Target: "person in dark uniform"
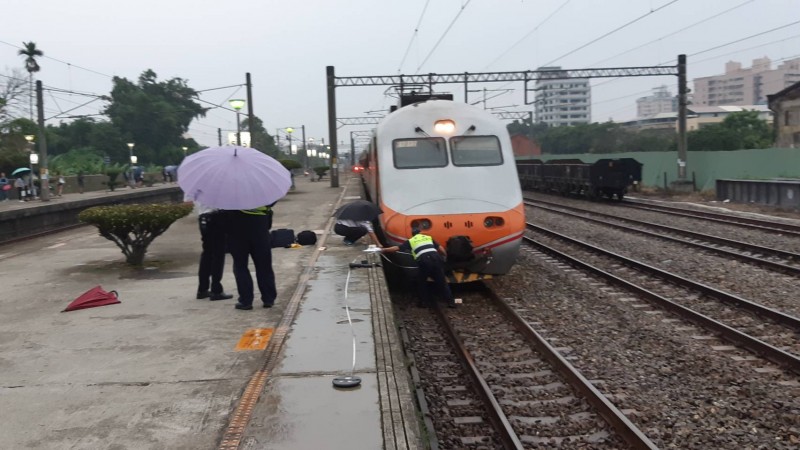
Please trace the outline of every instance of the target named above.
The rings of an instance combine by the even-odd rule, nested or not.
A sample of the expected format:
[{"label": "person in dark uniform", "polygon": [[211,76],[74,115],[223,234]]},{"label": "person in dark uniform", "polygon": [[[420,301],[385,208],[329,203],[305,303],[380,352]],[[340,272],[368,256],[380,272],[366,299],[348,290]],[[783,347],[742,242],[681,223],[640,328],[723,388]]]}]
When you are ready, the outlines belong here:
[{"label": "person in dark uniform", "polygon": [[226,237],[222,214],[219,210],[205,207],[199,203],[195,203],[199,213],[198,220],[202,243],[202,249],[198,272],[198,284],[197,299],[203,299],[208,298],[212,301],[232,299],[233,295],[225,293],[221,283],[224,267]]},{"label": "person in dark uniform", "polygon": [[272,264],[270,230],[272,223],[272,205],[246,210],[225,210],[226,230],[231,254],[233,258],[233,269],[236,281],[239,297],[235,308],[241,310],[253,310],[254,286],[248,265],[249,259],[253,258],[256,274],[256,279],[261,295],[261,300],[264,308],[269,308],[273,306],[277,296],[276,284]]},{"label": "person in dark uniform", "polygon": [[[455,308],[456,304],[445,275],[445,268],[446,250],[429,236],[421,233],[418,228],[412,228],[412,237],[399,246],[386,247],[381,249],[381,253],[391,253],[399,251],[410,252],[417,263],[419,268],[418,279],[418,287],[420,299],[418,306],[425,307],[430,307],[434,305],[431,289],[438,290],[440,295],[447,303],[449,308]],[[432,289],[427,281],[428,277],[434,281]]]}]

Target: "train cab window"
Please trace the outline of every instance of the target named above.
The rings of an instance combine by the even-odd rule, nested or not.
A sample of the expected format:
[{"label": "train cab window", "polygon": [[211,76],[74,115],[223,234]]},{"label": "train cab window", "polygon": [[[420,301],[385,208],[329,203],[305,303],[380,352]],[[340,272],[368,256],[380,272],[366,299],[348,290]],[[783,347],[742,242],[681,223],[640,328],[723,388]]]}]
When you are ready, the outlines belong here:
[{"label": "train cab window", "polygon": [[438,167],[445,167],[448,163],[446,148],[446,141],[442,138],[432,137],[430,138],[398,139],[393,141],[393,158],[395,167],[399,169],[433,168]]},{"label": "train cab window", "polygon": [[495,136],[457,136],[450,139],[453,163],[457,166],[480,166],[499,165],[503,163],[503,159],[498,138]]}]

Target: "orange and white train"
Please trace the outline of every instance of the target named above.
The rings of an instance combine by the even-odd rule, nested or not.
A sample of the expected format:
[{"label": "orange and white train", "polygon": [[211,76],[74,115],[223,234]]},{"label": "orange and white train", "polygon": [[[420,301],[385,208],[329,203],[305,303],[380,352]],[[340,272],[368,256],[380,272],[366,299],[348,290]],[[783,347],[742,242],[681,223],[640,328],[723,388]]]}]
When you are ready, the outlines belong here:
[{"label": "orange and white train", "polygon": [[388,114],[376,128],[368,150],[361,158],[362,175],[369,198],[384,211],[379,217],[382,236],[386,245],[398,245],[410,237],[413,226],[448,248],[448,267],[454,271],[450,282],[463,282],[507,273],[516,262],[525,225],[525,217],[520,186],[508,131],[502,122],[482,109],[450,100],[430,99],[401,107]]}]

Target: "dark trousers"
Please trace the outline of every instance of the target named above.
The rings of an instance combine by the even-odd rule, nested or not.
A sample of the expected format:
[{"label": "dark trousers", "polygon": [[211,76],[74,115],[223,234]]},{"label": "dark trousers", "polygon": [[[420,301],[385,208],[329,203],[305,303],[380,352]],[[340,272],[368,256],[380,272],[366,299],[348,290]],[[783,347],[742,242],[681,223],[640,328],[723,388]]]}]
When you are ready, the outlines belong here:
[{"label": "dark trousers", "polygon": [[227,220],[228,241],[233,259],[233,269],[237,285],[240,303],[246,305],[252,305],[254,297],[254,286],[248,265],[251,257],[255,267],[257,281],[263,304],[273,305],[277,296],[274,272],[272,268],[272,261],[270,235],[271,217],[248,214],[237,211],[226,212]]},{"label": "dark trousers", "polygon": [[198,272],[198,292],[210,291],[215,294],[219,294],[223,292],[223,287],[221,283],[224,268],[225,252],[225,243],[226,237],[224,224],[220,213],[211,213],[209,214],[201,214],[198,220],[202,242],[202,250]]},{"label": "dark trousers", "polygon": [[367,230],[363,227],[351,227],[341,224],[336,223],[333,230],[337,235],[343,236],[347,241],[354,242],[367,234]]},{"label": "dark trousers", "polygon": [[[420,299],[422,305],[433,305],[433,299],[431,293],[431,289],[438,291],[439,295],[448,303],[455,302],[446,278],[443,258],[437,253],[430,252],[420,255],[417,261],[419,267],[418,276],[418,287]],[[433,281],[433,289],[429,284],[426,279],[430,277]]]}]

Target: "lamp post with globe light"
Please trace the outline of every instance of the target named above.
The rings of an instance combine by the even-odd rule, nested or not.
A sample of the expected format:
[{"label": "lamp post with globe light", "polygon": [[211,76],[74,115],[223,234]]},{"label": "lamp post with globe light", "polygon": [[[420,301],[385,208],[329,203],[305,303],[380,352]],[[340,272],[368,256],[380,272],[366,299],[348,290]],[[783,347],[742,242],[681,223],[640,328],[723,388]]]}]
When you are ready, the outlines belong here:
[{"label": "lamp post with globe light", "polygon": [[228,102],[236,112],[236,124],[237,128],[236,141],[236,145],[239,146],[241,145],[241,140],[240,117],[240,111],[245,105],[246,101],[242,99],[232,99]]},{"label": "lamp post with globe light", "polygon": [[35,142],[35,135],[24,135],[26,140],[29,153],[29,185],[27,193],[30,198],[35,190],[33,175],[33,165],[38,163],[38,155],[34,154]]},{"label": "lamp post with globe light", "polygon": [[128,142],[127,145],[129,149],[129,159],[130,163],[129,168],[129,174],[128,181],[130,186],[132,187],[134,186],[133,175],[133,169],[132,165],[135,164],[135,159],[133,154],[132,151],[135,145],[136,144]]},{"label": "lamp post with globe light", "polygon": [[183,153],[183,157],[185,158],[187,154],[188,148],[189,147],[183,146],[182,149]]}]

